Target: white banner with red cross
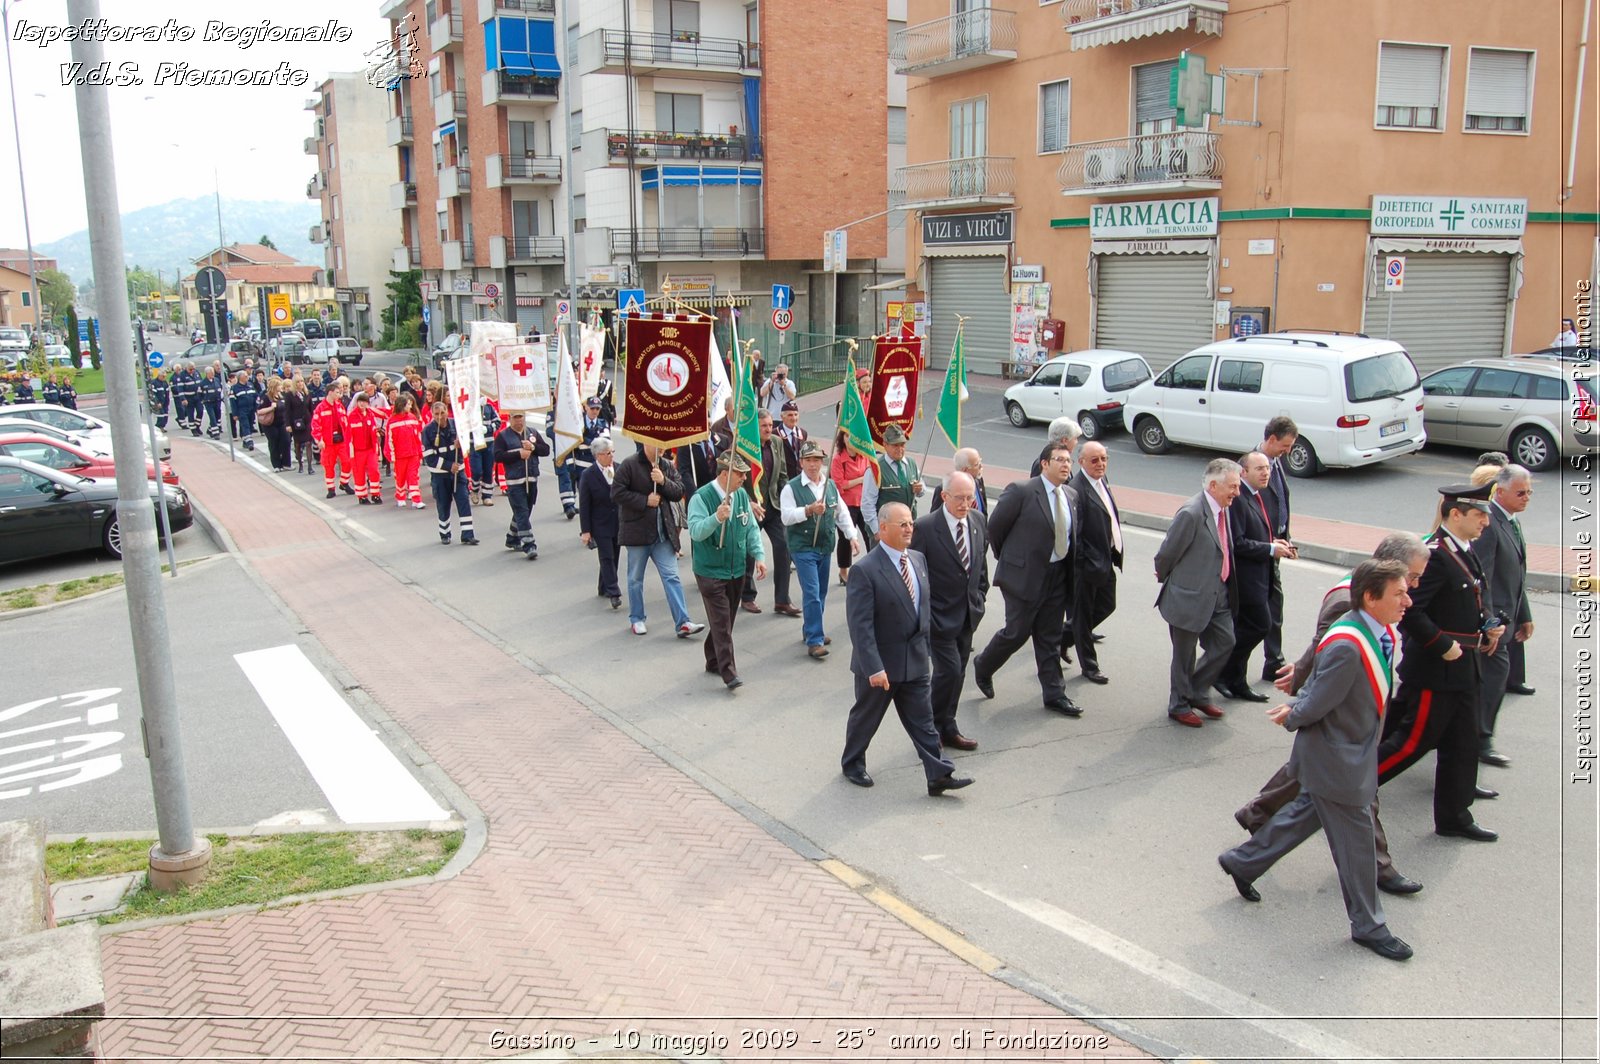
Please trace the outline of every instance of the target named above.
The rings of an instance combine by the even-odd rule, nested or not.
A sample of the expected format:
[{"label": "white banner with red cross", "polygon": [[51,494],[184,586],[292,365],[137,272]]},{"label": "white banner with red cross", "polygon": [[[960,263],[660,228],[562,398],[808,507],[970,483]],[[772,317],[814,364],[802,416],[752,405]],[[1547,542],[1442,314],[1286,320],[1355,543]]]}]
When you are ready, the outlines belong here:
[{"label": "white banner with red cross", "polygon": [[498,400],[502,414],[543,412],[552,405],[546,343],[538,342],[499,345],[492,354],[498,373],[497,388]]},{"label": "white banner with red cross", "polygon": [[459,439],[464,451],[474,450],[486,446],[488,441],[482,414],[482,400],[479,388],[478,357],[469,354],[444,361],[448,395]]},{"label": "white banner with red cross", "polygon": [[517,343],[516,325],[501,321],[478,320],[468,323],[470,338],[468,353],[477,360],[480,393],[489,398],[498,398],[498,376],[494,350],[499,346]]}]

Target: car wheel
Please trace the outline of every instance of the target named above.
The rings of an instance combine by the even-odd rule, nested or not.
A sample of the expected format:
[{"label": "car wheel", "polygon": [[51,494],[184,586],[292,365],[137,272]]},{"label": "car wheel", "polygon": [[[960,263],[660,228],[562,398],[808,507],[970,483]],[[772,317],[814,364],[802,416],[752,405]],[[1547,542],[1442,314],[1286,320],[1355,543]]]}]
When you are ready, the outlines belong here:
[{"label": "car wheel", "polygon": [[105,551],[113,560],[122,560],[122,544],[119,524],[115,510],[106,522],[103,532],[102,543]]},{"label": "car wheel", "polygon": [[360,367],[362,363],[362,356],[358,354],[353,359],[353,366]]},{"label": "car wheel", "polygon": [[1321,471],[1321,466],[1317,458],[1313,446],[1301,435],[1286,457],[1286,464],[1291,475],[1302,478],[1316,477]]},{"label": "car wheel", "polygon": [[1151,455],[1160,455],[1170,452],[1172,445],[1165,433],[1164,428],[1156,417],[1147,415],[1139,419],[1134,426],[1135,443],[1143,453]]},{"label": "car wheel", "polygon": [[1532,471],[1539,472],[1546,471],[1555,467],[1559,460],[1558,452],[1554,441],[1543,431],[1534,427],[1526,427],[1514,434],[1510,441],[1509,450],[1514,461]]},{"label": "car wheel", "polygon": [[1006,404],[1006,411],[1009,421],[1014,427],[1023,428],[1027,426],[1030,420],[1019,403],[1009,400]]},{"label": "car wheel", "polygon": [[1083,411],[1078,414],[1078,424],[1080,428],[1082,439],[1088,441],[1098,440],[1103,436],[1104,430],[1097,418],[1091,411]]}]

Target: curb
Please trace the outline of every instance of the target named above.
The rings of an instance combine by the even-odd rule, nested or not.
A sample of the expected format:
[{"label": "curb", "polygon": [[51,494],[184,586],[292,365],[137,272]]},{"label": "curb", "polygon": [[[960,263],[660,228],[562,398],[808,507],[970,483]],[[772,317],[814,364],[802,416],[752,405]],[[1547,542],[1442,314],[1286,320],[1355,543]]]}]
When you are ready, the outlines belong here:
[{"label": "curb", "polygon": [[[9,611],[0,611],[0,623],[35,615],[47,611],[92,601],[126,590],[126,581],[85,595],[70,599],[52,602],[44,605]],[[221,555],[210,555],[205,557],[178,562],[179,568],[190,567],[210,562]],[[162,565],[167,565],[163,560]]]}]

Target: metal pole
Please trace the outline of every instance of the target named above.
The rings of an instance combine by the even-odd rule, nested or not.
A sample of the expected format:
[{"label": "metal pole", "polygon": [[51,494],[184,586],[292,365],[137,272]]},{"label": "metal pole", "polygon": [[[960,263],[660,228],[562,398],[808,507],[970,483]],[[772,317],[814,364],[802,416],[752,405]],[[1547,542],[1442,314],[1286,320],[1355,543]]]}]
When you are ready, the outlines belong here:
[{"label": "metal pole", "polygon": [[9,26],[9,1],[0,0],[0,24],[3,24],[9,88],[17,159],[21,211],[23,220],[28,258],[28,267],[34,312],[34,326],[33,343],[42,343],[41,323],[42,307],[40,300],[29,219],[22,152],[14,80],[14,67],[9,46],[11,38]]},{"label": "metal pole", "polygon": [[162,462],[156,441],[153,405],[150,398],[149,381],[150,364],[146,349],[145,329],[142,323],[138,328],[138,351],[136,355],[142,365],[141,375],[144,386],[142,402],[145,413],[147,434],[151,459],[154,465],[157,490],[157,508],[168,559],[170,577],[174,579],[178,573],[169,515],[167,511],[165,486],[162,471]]},{"label": "metal pole", "polygon": [[1392,323],[1394,300],[1393,290],[1391,288],[1387,298],[1387,315],[1385,335],[1385,339],[1392,339]]},{"label": "metal pole", "polygon": [[[573,96],[578,87],[571,80],[582,76],[570,68],[564,73],[561,93],[563,108],[566,148],[561,163],[567,210],[566,243],[567,250],[566,274],[570,311],[567,324],[556,322],[557,331],[566,328],[568,354],[576,352],[581,359],[581,331],[579,325],[577,301],[577,255],[575,221],[575,175],[572,171]],[[569,25],[566,19],[558,19],[557,26]],[[557,353],[559,357],[561,345],[558,340]],[[630,199],[633,194],[630,182]]]},{"label": "metal pole", "polygon": [[[150,768],[159,840],[150,850],[151,883],[161,890],[200,879],[210,859],[210,842],[195,835],[190,812],[166,612],[155,540],[155,521],[142,458],[130,333],[114,328],[106,333],[105,371],[107,404],[117,462],[118,512],[130,624],[142,716],[141,725]],[[74,88],[94,274],[102,311],[114,321],[128,320],[128,294],[122,279],[125,261],[107,90],[99,86],[79,85]],[[93,71],[105,60],[100,40],[80,38],[71,43],[72,60]],[[101,17],[99,0],[68,0],[69,19],[73,25],[95,25]]]}]

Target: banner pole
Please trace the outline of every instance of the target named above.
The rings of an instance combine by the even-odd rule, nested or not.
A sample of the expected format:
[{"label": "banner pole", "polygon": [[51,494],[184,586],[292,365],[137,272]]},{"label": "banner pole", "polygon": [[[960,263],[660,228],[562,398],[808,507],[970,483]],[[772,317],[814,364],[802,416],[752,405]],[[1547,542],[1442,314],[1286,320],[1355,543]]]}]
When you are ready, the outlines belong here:
[{"label": "banner pole", "polygon": [[[952,346],[952,355],[964,330],[965,323],[971,316],[964,316],[956,314],[958,321],[956,333],[956,339]],[[921,464],[925,466],[926,461],[931,450],[931,446],[934,433],[930,429]],[[919,393],[919,420],[922,420],[921,397]],[[960,416],[958,403],[958,417]]]}]

